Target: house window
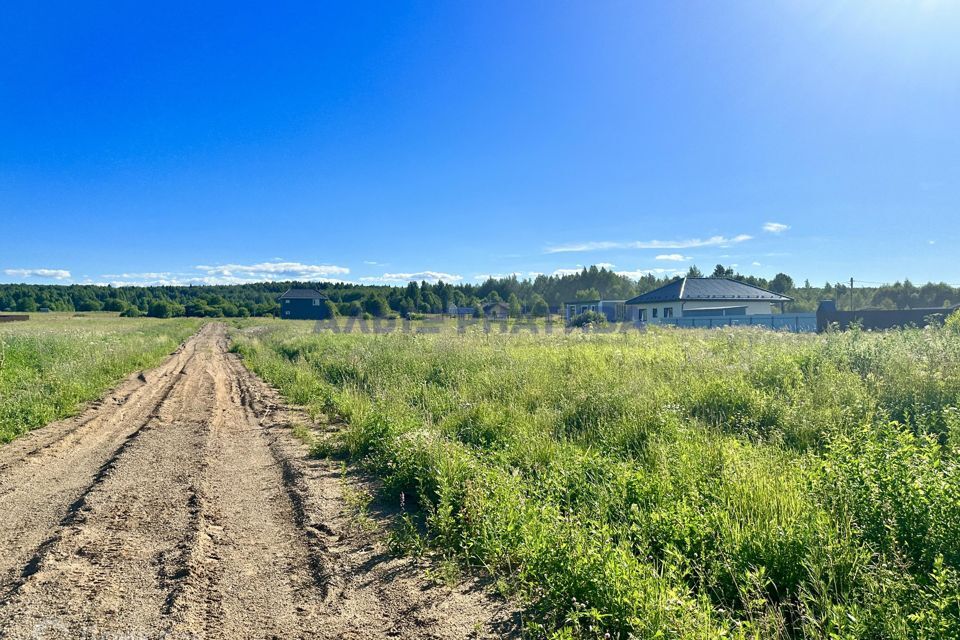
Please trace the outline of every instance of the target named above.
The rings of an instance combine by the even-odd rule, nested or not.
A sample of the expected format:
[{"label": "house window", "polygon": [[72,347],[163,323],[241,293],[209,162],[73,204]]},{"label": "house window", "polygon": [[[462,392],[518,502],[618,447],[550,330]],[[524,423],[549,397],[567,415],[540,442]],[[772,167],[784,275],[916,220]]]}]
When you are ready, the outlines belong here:
[{"label": "house window", "polygon": [[285,299],[284,302],[286,304],[290,304],[290,300],[289,299]]},{"label": "house window", "polygon": [[638,309],[638,319],[641,323],[646,321],[646,310],[644,309]]},{"label": "house window", "polygon": [[658,317],[658,309],[656,308],[652,308],[651,311],[651,317],[655,319]]},{"label": "house window", "polygon": [[313,306],[320,306],[320,300],[318,299],[313,299],[312,302]]},{"label": "house window", "polygon": [[663,317],[666,318],[672,318],[673,316],[673,308],[671,307],[664,307],[663,312]]}]

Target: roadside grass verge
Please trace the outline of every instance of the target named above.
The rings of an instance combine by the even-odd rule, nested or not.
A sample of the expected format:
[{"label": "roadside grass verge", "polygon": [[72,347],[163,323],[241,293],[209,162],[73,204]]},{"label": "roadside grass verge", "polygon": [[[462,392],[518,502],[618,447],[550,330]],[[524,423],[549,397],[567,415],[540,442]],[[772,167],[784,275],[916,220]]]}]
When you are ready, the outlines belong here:
[{"label": "roadside grass verge", "polygon": [[163,320],[122,318],[100,314],[82,317],[58,313],[56,317],[0,326],[0,443],[6,443],[31,430],[75,413],[84,403],[97,398],[131,372],[156,366],[202,324],[194,319]]},{"label": "roadside grass verge", "polygon": [[235,347],[253,370],[315,416],[334,415],[347,426],[318,450],[355,460],[381,477],[386,498],[418,503],[427,534],[417,543],[418,528],[408,518],[394,537],[397,549],[435,549],[463,565],[489,570],[527,607],[535,621],[526,628],[532,636],[642,638],[960,638],[960,340],[955,332],[938,328],[877,333],[788,335],[744,328],[712,331],[666,330],[607,335],[408,335],[311,334],[307,325],[272,323],[268,329],[236,332]]}]

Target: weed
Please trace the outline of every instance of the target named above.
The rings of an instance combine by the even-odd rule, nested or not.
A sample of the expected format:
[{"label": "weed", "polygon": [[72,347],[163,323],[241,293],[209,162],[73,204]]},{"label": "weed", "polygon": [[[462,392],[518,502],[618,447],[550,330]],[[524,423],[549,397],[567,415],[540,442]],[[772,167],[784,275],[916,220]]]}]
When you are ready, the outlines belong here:
[{"label": "weed", "polygon": [[451,581],[457,566],[483,567],[528,607],[530,634],[545,637],[931,638],[956,636],[960,618],[960,418],[960,340],[953,326],[874,333],[861,330],[814,335],[787,335],[744,328],[709,331],[652,330],[633,334],[501,335],[305,334],[302,327],[273,326],[270,330],[238,335],[239,350],[253,369],[311,412],[336,416],[346,424],[337,436],[339,452],[382,477],[385,494],[415,496],[425,518],[421,530],[410,517],[401,517],[390,539],[395,550],[421,553],[430,547],[442,552]]}]

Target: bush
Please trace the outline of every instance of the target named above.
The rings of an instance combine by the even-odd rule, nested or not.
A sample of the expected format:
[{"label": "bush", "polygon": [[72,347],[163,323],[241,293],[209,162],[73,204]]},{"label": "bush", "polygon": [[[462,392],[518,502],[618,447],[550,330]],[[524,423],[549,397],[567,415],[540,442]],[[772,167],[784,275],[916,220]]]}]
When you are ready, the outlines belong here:
[{"label": "bush", "polygon": [[118,298],[110,298],[103,303],[103,310],[111,312],[122,312],[127,308],[127,304],[122,300]]},{"label": "bush", "polygon": [[604,326],[608,324],[608,320],[604,314],[594,311],[586,311],[570,319],[568,326],[577,328],[581,328],[593,326]]},{"label": "bush", "polygon": [[960,311],[955,311],[947,317],[945,322],[945,326],[951,331],[955,333],[960,333]]},{"label": "bush", "polygon": [[185,315],[185,310],[183,306],[166,300],[159,300],[151,303],[148,308],[147,317],[164,318],[176,317]]}]

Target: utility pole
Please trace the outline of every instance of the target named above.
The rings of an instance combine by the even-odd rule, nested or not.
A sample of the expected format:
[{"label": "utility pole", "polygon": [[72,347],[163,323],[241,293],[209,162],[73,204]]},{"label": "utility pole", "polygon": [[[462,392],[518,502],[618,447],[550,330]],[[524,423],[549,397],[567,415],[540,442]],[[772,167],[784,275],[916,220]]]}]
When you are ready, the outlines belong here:
[{"label": "utility pole", "polygon": [[855,311],[854,304],[854,279],[852,276],[850,279],[850,311]]}]

